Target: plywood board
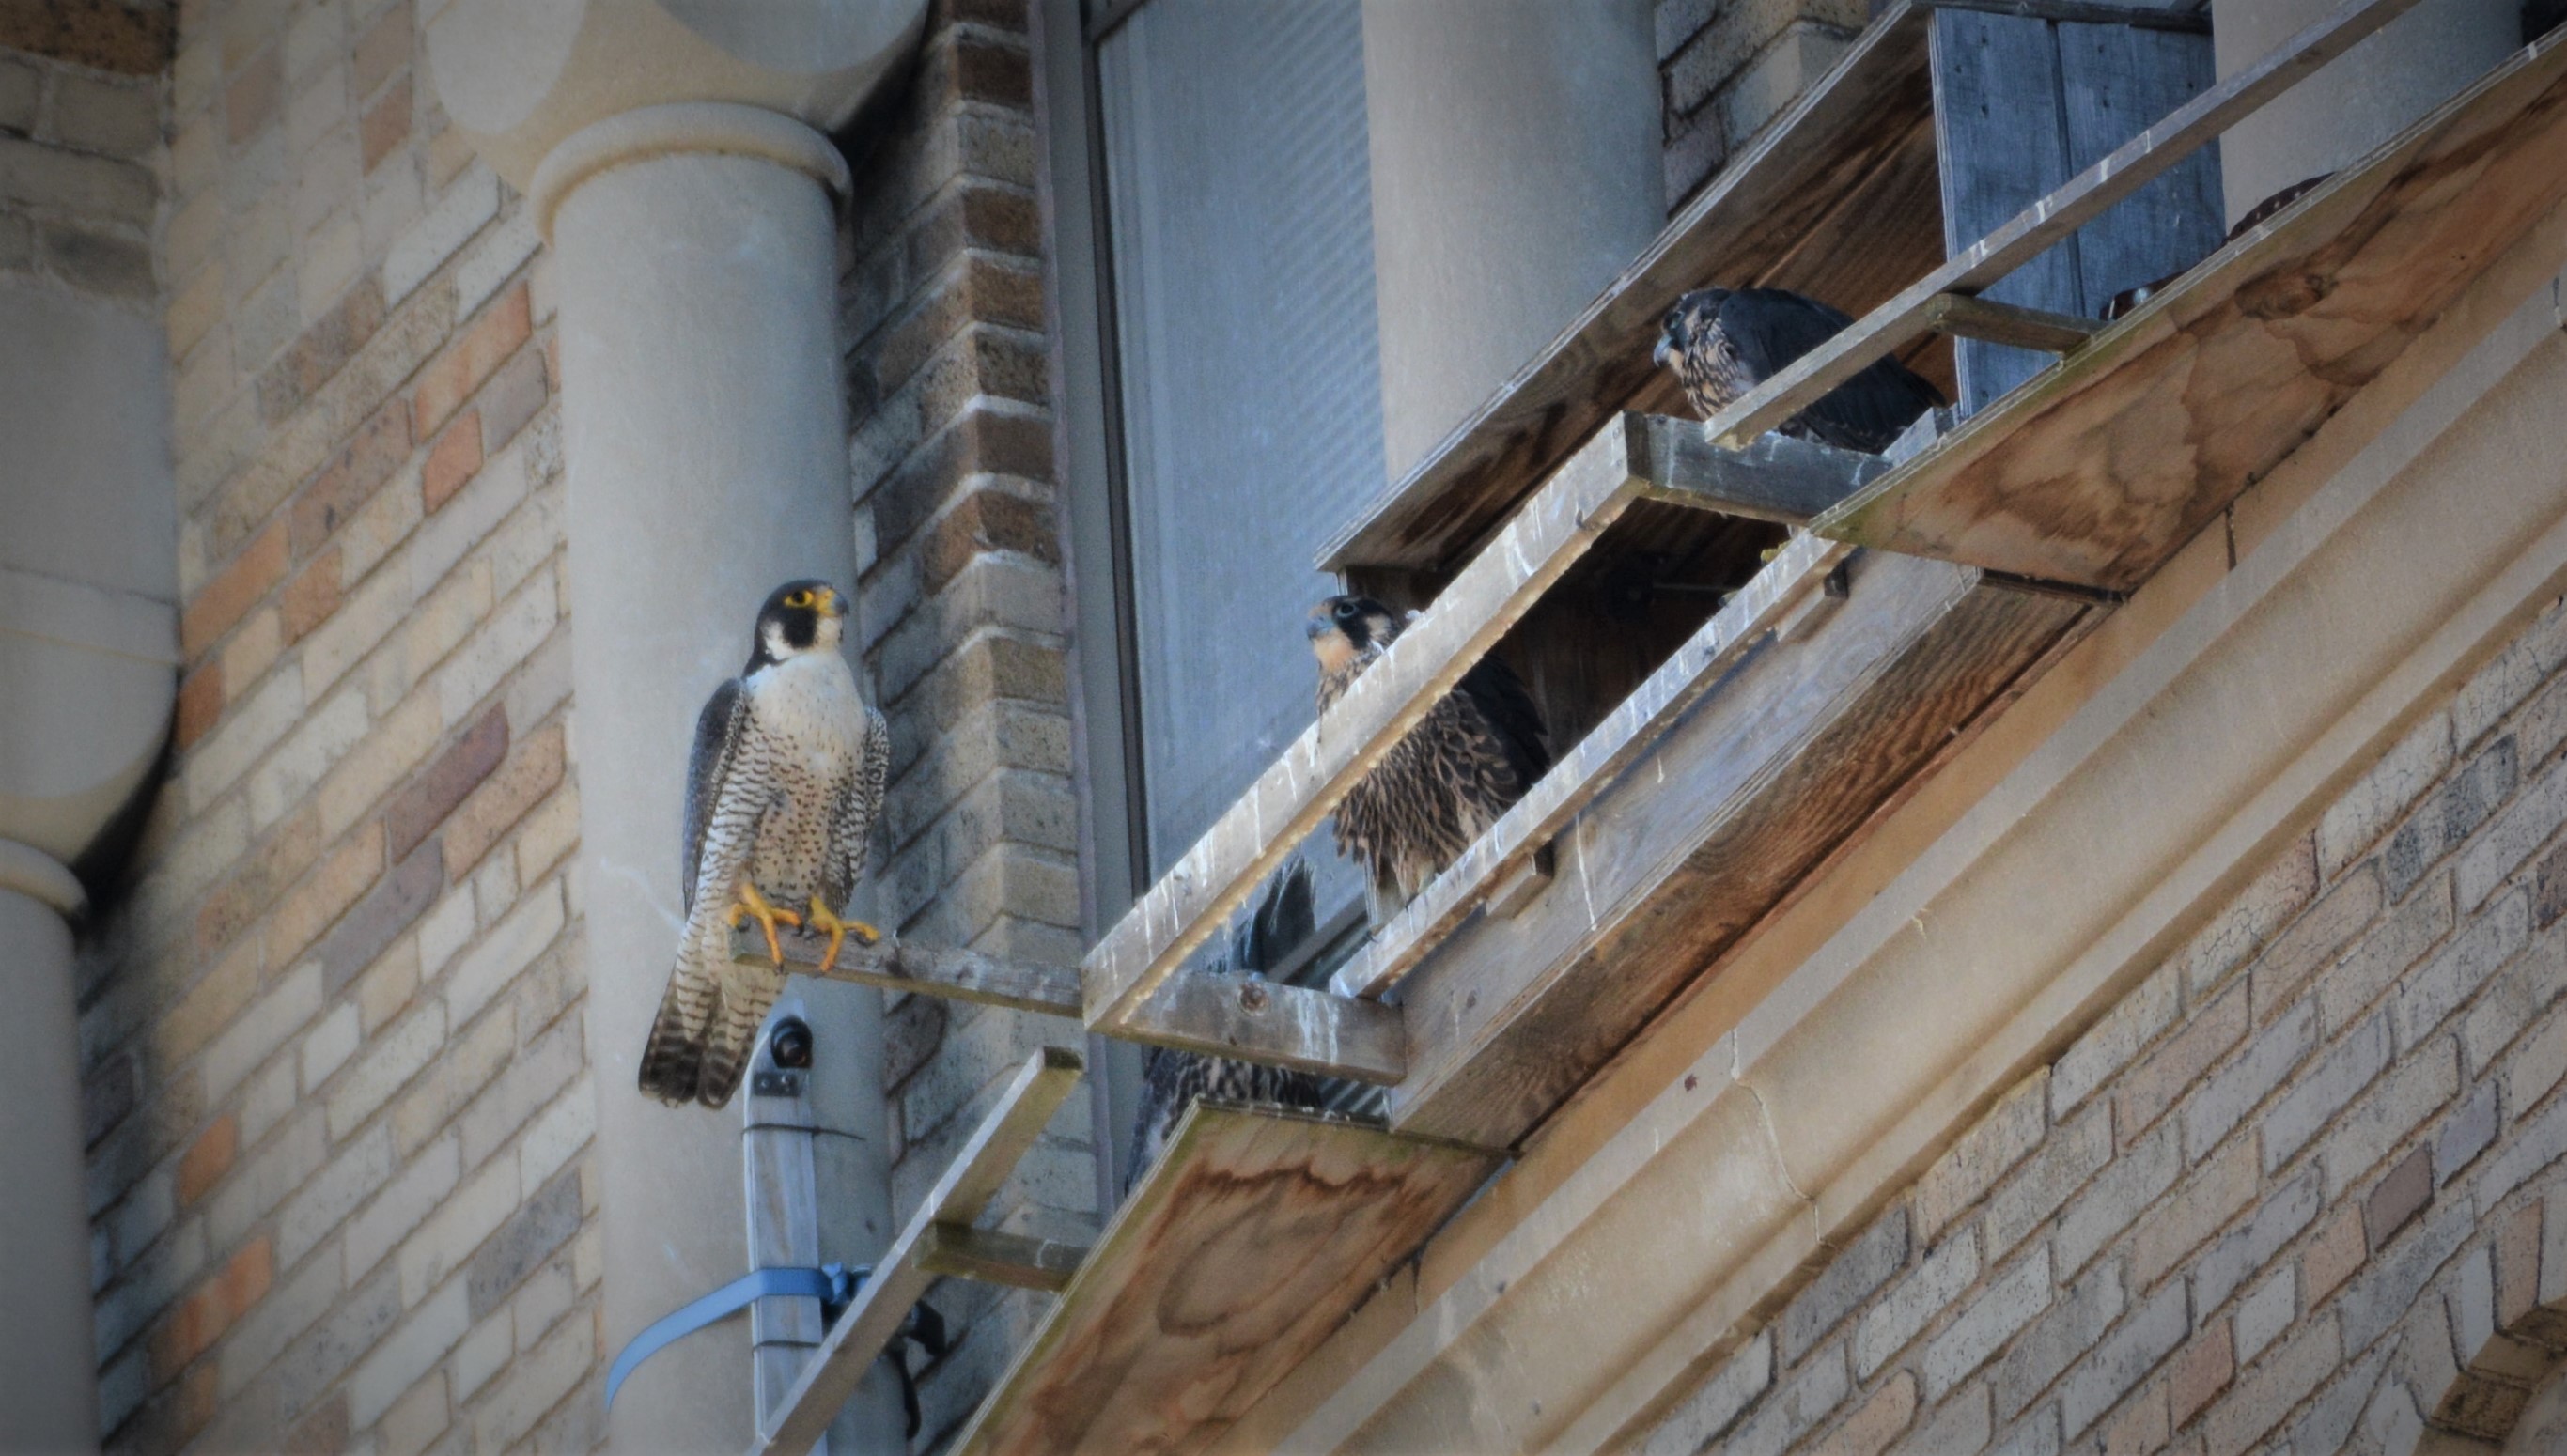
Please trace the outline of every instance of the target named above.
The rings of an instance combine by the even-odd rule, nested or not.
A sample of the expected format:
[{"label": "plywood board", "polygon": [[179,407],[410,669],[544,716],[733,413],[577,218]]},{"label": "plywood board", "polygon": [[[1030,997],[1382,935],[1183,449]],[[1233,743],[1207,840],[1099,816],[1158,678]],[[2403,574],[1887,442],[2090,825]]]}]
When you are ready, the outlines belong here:
[{"label": "plywood board", "polygon": [[1164,1156],[1129,1198],[1086,1263],[951,1449],[955,1453],[1168,1455],[1201,1450],[1327,1336],[1497,1169],[1501,1156],[1450,1142],[1404,1137],[1347,1119],[1203,1101],[1186,1115]]},{"label": "plywood board", "polygon": [[1662,739],[1592,800],[1554,841],[1558,864],[1551,886],[1511,920],[1469,919],[1426,954],[1402,985],[1410,1037],[1410,1076],[1390,1094],[1395,1128],[1487,1144],[1512,1144],[1531,1131],[1883,804],[2090,609],[2086,604],[1989,585],[1977,571],[1916,558],[1864,555],[1849,563],[1852,596],[1823,621],[1776,632],[1752,647]]},{"label": "plywood board", "polygon": [[2555,35],[2513,59],[2375,154],[2241,237],[2062,364],[1967,423],[1938,447],[1876,481],[1815,527],[1838,539],[2111,590],[2132,590],[2247,487],[2275,467],[2433,322],[2464,287],[2567,193],[2567,35]]}]

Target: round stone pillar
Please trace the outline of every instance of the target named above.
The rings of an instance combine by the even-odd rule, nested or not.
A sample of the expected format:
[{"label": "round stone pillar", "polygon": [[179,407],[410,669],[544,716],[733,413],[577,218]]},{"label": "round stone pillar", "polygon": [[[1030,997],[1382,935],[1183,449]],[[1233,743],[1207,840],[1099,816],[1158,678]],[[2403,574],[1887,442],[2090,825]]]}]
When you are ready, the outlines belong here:
[{"label": "round stone pillar", "polygon": [[0,1321],[0,1451],[95,1451],[99,1440],[93,1341],[72,935],[66,918],[80,910],[84,896],[70,872],[48,856],[15,841],[0,840],[0,985],[8,995],[8,1013],[0,1021],[0,1310],[26,1314]]},{"label": "round stone pillar", "polygon": [[[739,1113],[665,1107],[637,1091],[638,1058],[679,943],[681,808],[696,716],[714,686],[744,667],[755,609],[779,581],[813,575],[853,592],[853,528],[838,317],[834,207],[850,179],[824,129],[842,124],[913,39],[922,2],[688,4],[675,0],[459,0],[429,27],[430,62],[447,113],[493,166],[522,189],[553,254],[561,371],[580,847],[603,1231],[605,1352],[611,1356],[648,1323],[746,1270]],[[803,985],[816,1061],[856,1074],[814,1079],[831,1093],[817,1115],[858,1154],[822,1170],[823,1249],[868,1258],[890,1237],[878,994],[852,987]],[[745,1319],[673,1344],[633,1375],[610,1414],[609,1445],[627,1451],[740,1449],[754,1433],[752,1361]],[[905,1449],[897,1393],[878,1378],[838,1428],[865,1449]]]}]

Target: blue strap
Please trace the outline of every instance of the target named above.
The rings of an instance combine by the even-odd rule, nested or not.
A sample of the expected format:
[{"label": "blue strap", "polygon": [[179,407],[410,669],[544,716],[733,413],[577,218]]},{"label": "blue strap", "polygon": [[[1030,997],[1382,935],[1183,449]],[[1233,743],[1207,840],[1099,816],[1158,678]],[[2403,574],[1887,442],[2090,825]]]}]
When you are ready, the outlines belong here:
[{"label": "blue strap", "polygon": [[825,1321],[846,1305],[871,1271],[870,1266],[831,1265],[815,1268],[771,1268],[756,1270],[692,1302],[648,1326],[619,1353],[611,1365],[605,1389],[605,1405],[610,1408],[621,1383],[645,1360],[678,1339],[713,1323],[760,1299],[779,1297],[817,1298],[822,1302]]}]

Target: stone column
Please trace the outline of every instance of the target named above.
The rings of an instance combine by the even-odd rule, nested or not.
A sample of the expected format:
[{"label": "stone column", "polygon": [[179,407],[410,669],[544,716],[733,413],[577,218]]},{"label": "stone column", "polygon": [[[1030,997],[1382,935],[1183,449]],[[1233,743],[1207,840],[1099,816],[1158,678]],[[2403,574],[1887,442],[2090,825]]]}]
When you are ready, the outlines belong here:
[{"label": "stone column", "polygon": [[[2227,132],[2219,144],[2226,208],[2232,223],[2268,196],[2304,178],[2353,163],[2486,72],[2520,45],[2520,0],[2425,0],[2416,8]],[[2217,72],[2225,79],[2336,9],[2339,0],[2215,0],[2213,33]]]},{"label": "stone column", "polygon": [[0,1021],[0,1310],[15,1312],[0,1324],[0,1451],[97,1450],[97,1403],[92,1321],[72,937],[67,919],[83,907],[79,882],[53,858],[16,841],[0,839],[0,988],[5,988],[8,1010]]},{"label": "stone column", "polygon": [[[914,36],[919,0],[866,5],[461,0],[430,25],[429,56],[447,113],[502,174],[522,188],[555,257],[568,496],[568,563],[592,1063],[598,1088],[606,1350],[614,1352],[650,1321],[745,1271],[738,1114],[664,1107],[636,1091],[636,1063],[678,942],[680,811],[696,713],[714,686],[743,667],[755,608],[778,581],[817,575],[853,592],[853,536],[837,303],[835,205],[850,177],[823,130],[843,124]],[[803,986],[820,1063],[862,1070],[814,1082],[831,1093],[817,1115],[867,1155],[822,1171],[821,1218],[844,1252],[863,1259],[889,1240],[878,995],[848,987]],[[610,1417],[609,1444],[623,1450],[736,1450],[753,1432],[751,1350],[743,1320],[659,1354],[624,1388]],[[846,1427],[903,1447],[897,1398],[880,1382]]]}]

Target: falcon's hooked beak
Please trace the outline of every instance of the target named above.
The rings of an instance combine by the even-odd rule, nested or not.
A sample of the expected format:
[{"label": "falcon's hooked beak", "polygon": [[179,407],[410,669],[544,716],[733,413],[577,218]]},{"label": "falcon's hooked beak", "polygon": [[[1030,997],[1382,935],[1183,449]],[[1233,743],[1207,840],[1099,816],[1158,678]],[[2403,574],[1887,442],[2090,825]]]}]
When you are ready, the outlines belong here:
[{"label": "falcon's hooked beak", "polygon": [[823,617],[834,619],[845,619],[848,615],[848,608],[845,599],[832,588],[823,586],[817,590],[814,608]]},{"label": "falcon's hooked beak", "polygon": [[1672,368],[1673,361],[1681,346],[1675,335],[1676,324],[1670,323],[1662,333],[1653,350],[1652,357],[1653,365],[1661,369]]}]

